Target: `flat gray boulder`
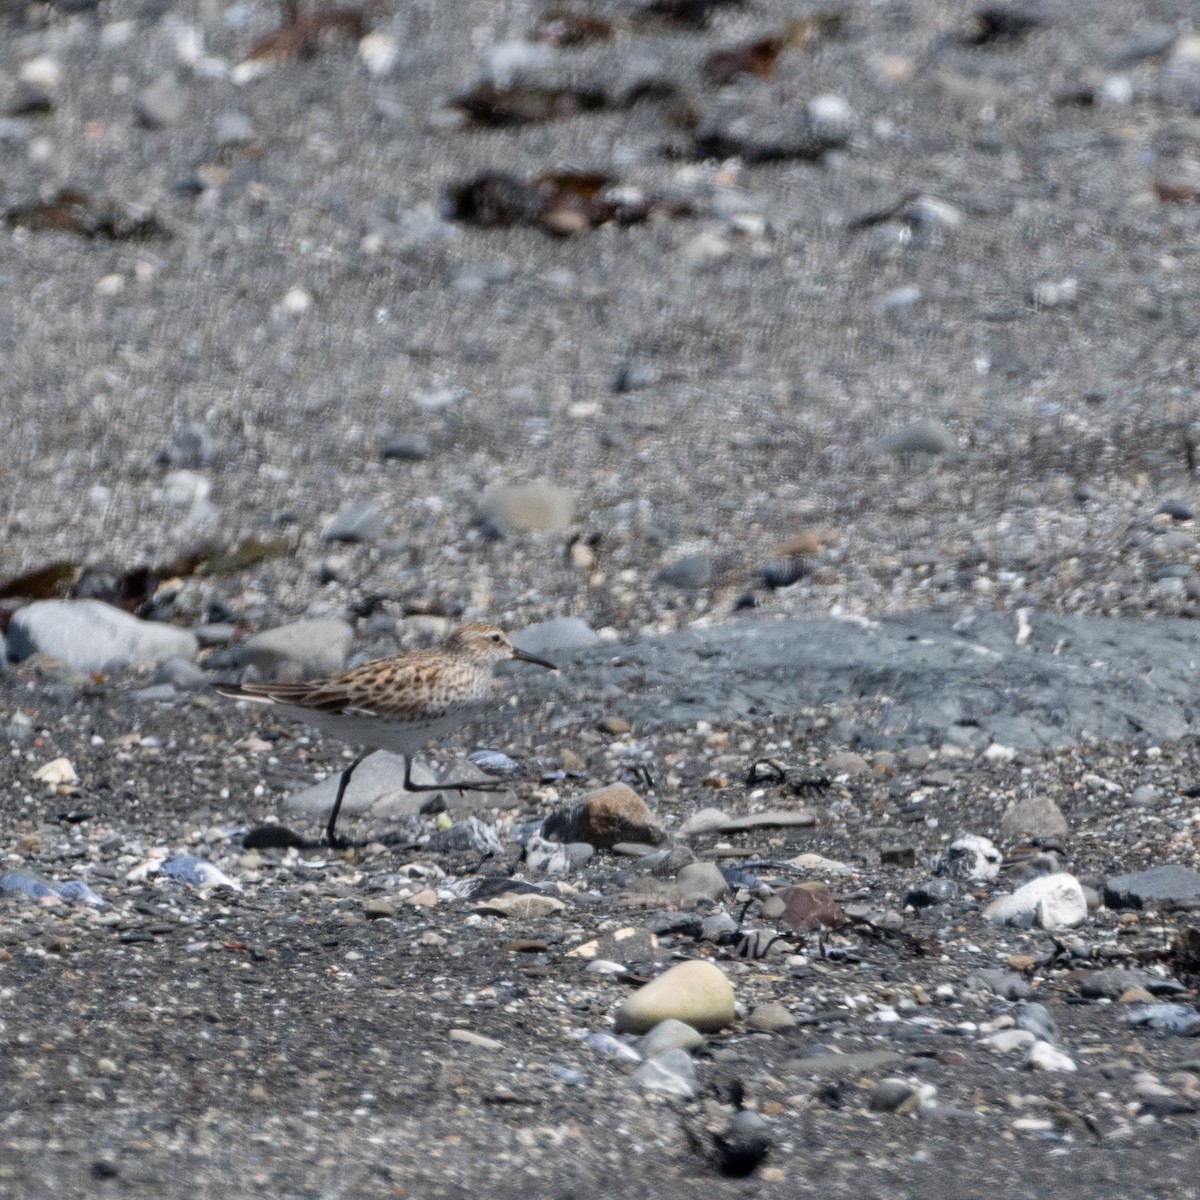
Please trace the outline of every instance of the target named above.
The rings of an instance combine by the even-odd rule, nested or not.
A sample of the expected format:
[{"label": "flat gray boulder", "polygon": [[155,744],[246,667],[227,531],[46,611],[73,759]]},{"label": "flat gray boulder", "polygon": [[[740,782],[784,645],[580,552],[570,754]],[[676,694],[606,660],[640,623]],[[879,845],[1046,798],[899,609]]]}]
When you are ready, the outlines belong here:
[{"label": "flat gray boulder", "polygon": [[198,641],[192,633],[166,624],[144,621],[99,600],[39,600],[17,611],[9,626],[7,652],[12,661],[20,661],[35,654],[50,655],[71,670],[96,671],[134,665],[157,665],[171,658],[191,659],[198,651]]}]

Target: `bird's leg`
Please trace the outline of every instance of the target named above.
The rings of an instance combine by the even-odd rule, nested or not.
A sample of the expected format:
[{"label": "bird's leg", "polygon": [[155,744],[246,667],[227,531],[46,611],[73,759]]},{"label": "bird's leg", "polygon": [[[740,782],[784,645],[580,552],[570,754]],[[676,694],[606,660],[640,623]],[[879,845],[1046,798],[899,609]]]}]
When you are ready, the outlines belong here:
[{"label": "bird's leg", "polygon": [[346,847],[345,839],[338,839],[335,835],[335,826],[350,779],[354,771],[370,753],[370,748],[365,748],[342,773],[340,779],[336,797],[329,818],[326,830],[326,840],[330,847],[340,849]]},{"label": "bird's leg", "polygon": [[403,784],[405,790],[411,792],[438,792],[447,790],[472,791],[481,791],[485,792],[505,790],[507,785],[501,780],[490,780],[474,782],[452,783],[416,784],[411,781],[411,770],[413,759],[405,755],[405,772]]}]

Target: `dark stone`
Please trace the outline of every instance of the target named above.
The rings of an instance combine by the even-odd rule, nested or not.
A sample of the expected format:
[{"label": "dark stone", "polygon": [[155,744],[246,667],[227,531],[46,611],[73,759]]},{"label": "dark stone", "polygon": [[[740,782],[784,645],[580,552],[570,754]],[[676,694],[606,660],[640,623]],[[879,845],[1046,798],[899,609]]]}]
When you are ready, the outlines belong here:
[{"label": "dark stone", "polygon": [[913,888],[904,898],[904,905],[916,908],[930,907],[946,903],[958,899],[960,893],[957,883],[949,879],[932,879]]},{"label": "dark stone", "polygon": [[1111,878],[1106,881],[1104,888],[1104,904],[1110,908],[1185,908],[1200,907],[1200,873],[1180,865],[1170,864]]}]

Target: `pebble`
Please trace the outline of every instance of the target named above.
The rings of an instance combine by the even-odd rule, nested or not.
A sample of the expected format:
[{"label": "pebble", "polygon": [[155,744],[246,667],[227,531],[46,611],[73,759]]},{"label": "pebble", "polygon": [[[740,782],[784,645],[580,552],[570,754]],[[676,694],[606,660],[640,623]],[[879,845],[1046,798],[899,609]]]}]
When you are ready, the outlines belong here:
[{"label": "pebble", "polygon": [[1069,832],[1069,826],[1059,807],[1051,798],[1040,794],[1013,801],[1006,809],[1000,820],[1000,834],[1006,841],[1015,842],[1023,838],[1065,839]]},{"label": "pebble", "polygon": [[1050,930],[1069,928],[1082,922],[1087,916],[1087,902],[1081,886],[1076,878],[1065,871],[1038,877],[1025,884],[1010,895],[999,897],[984,909],[984,917],[994,923],[1029,928],[1035,925]]},{"label": "pebble", "polygon": [[52,760],[35,770],[32,777],[36,781],[45,783],[51,788],[55,788],[59,785],[73,785],[79,783],[79,777],[70,760],[62,755]]},{"label": "pebble", "polygon": [[590,794],[582,803],[551,813],[543,823],[541,835],[551,840],[566,842],[585,842],[599,849],[610,849],[620,842],[639,842],[657,845],[666,839],[667,834],[635,791],[624,784],[613,784]]},{"label": "pebble", "polygon": [[876,1050],[839,1053],[826,1046],[812,1048],[790,1062],[787,1069],[790,1074],[843,1078],[853,1078],[875,1071],[898,1065],[904,1061],[904,1055],[892,1050]]},{"label": "pebble", "polygon": [[330,618],[314,618],[299,621],[257,633],[247,640],[243,646],[244,660],[247,666],[254,668],[260,678],[270,681],[294,681],[333,674],[345,666],[354,635],[352,627],[343,620]]},{"label": "pebble", "polygon": [[498,486],[485,492],[479,502],[478,517],[481,522],[494,527],[503,533],[517,533],[537,531],[555,532],[565,530],[574,521],[575,509],[574,497],[568,490],[545,483]]},{"label": "pebble", "polygon": [[703,960],[695,960],[677,964],[632,994],[621,1006],[616,1015],[617,1032],[646,1033],[661,1021],[674,1017],[703,1032],[715,1032],[731,1024],[735,1016],[733,986],[718,966]]},{"label": "pebble", "polygon": [[729,819],[728,814],[722,810],[711,807],[707,807],[698,811],[684,821],[680,826],[678,832],[681,837],[696,837],[723,830]]},{"label": "pebble", "polygon": [[953,434],[941,423],[931,418],[922,418],[893,430],[881,437],[875,445],[875,452],[897,456],[921,455],[933,457],[947,454],[956,448],[957,441]]},{"label": "pebble", "polygon": [[872,773],[872,766],[863,755],[853,751],[839,751],[827,756],[825,760],[825,768],[828,773],[834,776],[847,775],[868,775]]},{"label": "pebble", "polygon": [[34,654],[43,654],[55,658],[70,670],[89,671],[110,670],[130,664],[155,665],[173,657],[193,658],[199,649],[193,633],[161,623],[144,621],[98,600],[42,600],[25,606],[14,614],[8,629],[7,646],[9,658],[20,661]]},{"label": "pebble", "polygon": [[322,532],[322,540],[327,542],[366,543],[377,541],[385,533],[385,521],[383,513],[374,505],[364,502],[350,505],[340,510],[330,521]]},{"label": "pebble", "polygon": [[642,1037],[638,1047],[643,1058],[649,1059],[662,1054],[669,1050],[678,1049],[691,1053],[705,1043],[704,1035],[689,1023],[673,1018],[669,1018],[659,1022],[647,1033]]},{"label": "pebble", "polygon": [[755,1006],[747,1019],[747,1027],[762,1032],[779,1032],[797,1027],[797,1020],[790,1010],[780,1002],[766,1002]]},{"label": "pebble", "polygon": [[515,646],[524,652],[545,657],[588,649],[601,643],[601,639],[594,629],[580,617],[557,617],[527,626],[513,635],[512,639]]},{"label": "pebble", "polygon": [[147,865],[147,874],[160,873],[180,883],[197,888],[227,888],[239,892],[244,889],[241,884],[227,875],[213,864],[199,857],[187,854],[174,856]]},{"label": "pebble", "polygon": [[918,909],[932,907],[950,902],[959,898],[960,890],[956,882],[949,879],[932,879],[916,886],[905,895],[903,902],[904,906]]},{"label": "pebble", "polygon": [[992,1033],[983,1039],[983,1044],[989,1049],[999,1054],[1027,1053],[1037,1041],[1035,1034],[1027,1030],[1019,1029],[1007,1029]]},{"label": "pebble", "polygon": [[689,555],[678,559],[659,570],[656,577],[657,583],[686,590],[697,590],[707,587],[712,582],[714,571],[712,559],[705,555]]},{"label": "pebble", "polygon": [[636,1068],[629,1078],[630,1084],[647,1091],[655,1091],[687,1099],[694,1097],[697,1089],[695,1068],[690,1054],[684,1049],[669,1049],[653,1058],[648,1059]]},{"label": "pebble", "polygon": [[215,441],[207,426],[200,422],[190,422],[174,429],[168,443],[159,454],[160,463],[171,468],[198,471],[213,466],[217,450]]},{"label": "pebble", "polygon": [[547,916],[562,911],[567,907],[564,901],[549,895],[523,892],[517,894],[497,896],[476,906],[476,911],[486,915],[494,915],[510,918],[530,919]]},{"label": "pebble", "polygon": [[1030,1047],[1025,1061],[1028,1068],[1035,1070],[1058,1072],[1076,1072],[1077,1067],[1073,1059],[1047,1042],[1038,1040]]},{"label": "pebble", "polygon": [[504,1050],[504,1043],[496,1039],[488,1037],[466,1029],[457,1028],[450,1030],[449,1039],[458,1043],[493,1052]]},{"label": "pebble", "polygon": [[695,862],[683,867],[676,876],[676,882],[682,893],[685,903],[690,905],[702,900],[714,902],[730,893],[729,885],[721,871],[713,862]]},{"label": "pebble", "polygon": [[135,106],[136,115],[143,126],[152,130],[164,129],[179,124],[186,112],[187,95],[172,73],[167,73],[160,76],[139,93]]},{"label": "pebble", "polygon": [[425,434],[396,434],[381,442],[379,456],[384,460],[422,461],[430,457],[432,450],[431,441]]},{"label": "pebble", "polygon": [[393,918],[396,914],[397,910],[393,904],[383,898],[375,898],[366,901],[363,907],[364,915],[370,920]]}]

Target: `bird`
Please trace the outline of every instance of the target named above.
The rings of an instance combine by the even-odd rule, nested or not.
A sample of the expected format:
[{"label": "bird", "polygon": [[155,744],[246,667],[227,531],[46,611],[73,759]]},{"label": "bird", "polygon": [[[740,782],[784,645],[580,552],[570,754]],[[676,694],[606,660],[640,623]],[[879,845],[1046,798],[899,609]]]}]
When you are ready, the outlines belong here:
[{"label": "bird", "polygon": [[[485,622],[470,622],[454,628],[440,646],[380,658],[323,678],[295,683],[257,683],[218,684],[215,689],[224,696],[270,706],[282,715],[303,722],[362,750],[342,773],[325,832],[325,840],[332,848],[346,847],[334,832],[344,797],[354,771],[372,750],[383,749],[405,756],[404,789],[411,792],[444,790],[446,785],[412,783],[411,776],[412,754],[428,743],[444,739],[484,709],[493,689],[493,668],[502,661],[515,660],[558,671],[552,662],[516,648],[501,628]],[[486,781],[462,786],[466,789],[488,791],[504,785]]]}]

